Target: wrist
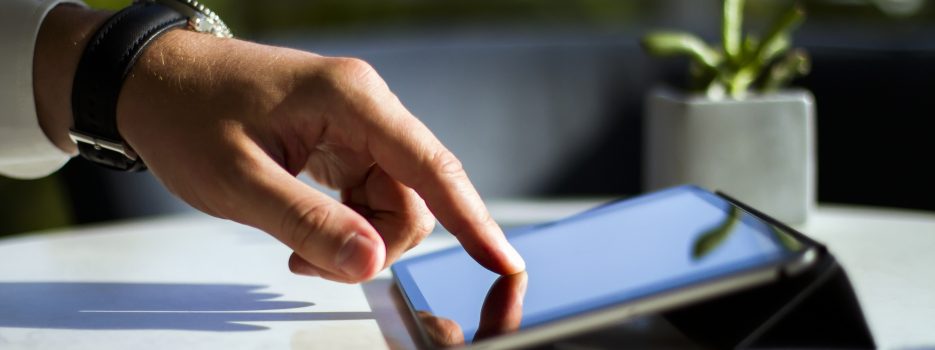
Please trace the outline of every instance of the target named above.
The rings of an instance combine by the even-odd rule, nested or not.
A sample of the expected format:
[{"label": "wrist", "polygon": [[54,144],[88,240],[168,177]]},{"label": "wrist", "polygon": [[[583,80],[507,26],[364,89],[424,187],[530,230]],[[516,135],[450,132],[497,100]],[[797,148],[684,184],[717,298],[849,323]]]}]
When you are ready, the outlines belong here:
[{"label": "wrist", "polygon": [[109,12],[92,10],[68,4],[57,6],[49,12],[42,24],[37,38],[33,64],[34,93],[38,120],[40,126],[50,141],[63,151],[70,154],[76,153],[77,147],[70,139],[68,133],[73,123],[71,104],[71,95],[74,76],[83,51],[94,32],[110,16]]}]

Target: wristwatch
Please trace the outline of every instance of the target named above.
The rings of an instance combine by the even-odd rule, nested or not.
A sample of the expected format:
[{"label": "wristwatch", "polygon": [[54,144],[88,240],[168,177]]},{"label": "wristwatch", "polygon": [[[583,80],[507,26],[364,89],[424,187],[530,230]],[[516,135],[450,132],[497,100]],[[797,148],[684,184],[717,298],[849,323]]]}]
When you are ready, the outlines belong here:
[{"label": "wristwatch", "polygon": [[72,107],[74,126],[70,131],[70,137],[77,145],[81,156],[111,169],[127,171],[140,171],[146,169],[145,163],[120,135],[116,123],[116,110],[118,97],[123,84],[136,61],[149,43],[172,28],[186,27],[191,30],[224,38],[232,37],[229,28],[214,12],[194,0],[135,0],[132,4],[111,16],[97,31],[84,49],[73,81],[72,98]]}]

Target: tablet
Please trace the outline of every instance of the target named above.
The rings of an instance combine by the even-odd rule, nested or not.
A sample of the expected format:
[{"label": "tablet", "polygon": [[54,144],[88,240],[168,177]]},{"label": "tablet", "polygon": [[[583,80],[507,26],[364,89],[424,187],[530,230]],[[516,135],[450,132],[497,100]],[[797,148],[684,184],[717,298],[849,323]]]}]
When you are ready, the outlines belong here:
[{"label": "tablet", "polygon": [[806,270],[816,259],[815,243],[802,235],[744,209],[719,195],[694,186],[680,186],[605,205],[559,221],[507,231],[508,239],[526,261],[527,271],[518,275],[500,276],[481,267],[460,246],[400,261],[392,267],[396,282],[408,304],[425,343],[431,347],[512,348],[533,345],[605,327],[632,317],[659,312],[770,282],[785,274],[793,274]]}]

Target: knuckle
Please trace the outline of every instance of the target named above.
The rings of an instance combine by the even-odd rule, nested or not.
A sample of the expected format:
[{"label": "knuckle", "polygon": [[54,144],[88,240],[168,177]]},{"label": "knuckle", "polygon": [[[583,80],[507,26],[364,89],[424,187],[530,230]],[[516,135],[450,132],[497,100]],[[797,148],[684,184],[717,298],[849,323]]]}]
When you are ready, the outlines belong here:
[{"label": "knuckle", "polygon": [[386,85],[373,67],[365,61],[357,58],[334,58],[332,62],[332,67],[333,77],[338,85],[351,90],[373,91],[375,89]]},{"label": "knuckle", "polygon": [[310,245],[314,244],[313,237],[319,236],[319,233],[324,231],[332,215],[332,210],[331,205],[318,203],[313,203],[306,201],[298,201],[287,209],[282,220],[281,231],[285,236],[290,238],[290,244],[294,250],[301,251],[307,251]]},{"label": "knuckle", "polygon": [[419,236],[423,239],[429,235],[433,232],[436,226],[436,221],[434,217],[429,216],[421,221],[419,228]]},{"label": "knuckle", "polygon": [[436,219],[425,205],[424,203],[420,203],[420,206],[416,213],[416,228],[418,235],[422,238],[424,238],[433,232],[436,226]]},{"label": "knuckle", "polygon": [[440,177],[463,177],[465,173],[461,162],[453,153],[446,149],[442,148],[442,149],[434,153],[429,160],[429,168],[434,170]]},{"label": "knuckle", "polygon": [[436,224],[435,218],[424,219],[424,218],[418,221],[415,229],[414,229],[412,238],[407,246],[407,250],[414,248],[416,246],[433,232]]},{"label": "knuckle", "polygon": [[406,234],[404,240],[400,246],[404,248],[407,251],[416,246],[434,231],[436,221],[433,216],[420,213],[412,219]]}]

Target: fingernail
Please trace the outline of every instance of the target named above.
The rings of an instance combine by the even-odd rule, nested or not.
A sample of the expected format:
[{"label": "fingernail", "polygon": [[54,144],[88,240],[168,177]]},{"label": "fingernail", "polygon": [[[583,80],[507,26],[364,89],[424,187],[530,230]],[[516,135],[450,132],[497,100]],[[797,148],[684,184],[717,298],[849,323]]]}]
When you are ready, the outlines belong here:
[{"label": "fingernail", "polygon": [[375,242],[368,238],[355,232],[344,242],[337,255],[335,262],[340,270],[349,277],[357,279],[364,276],[370,270],[375,250]]}]

